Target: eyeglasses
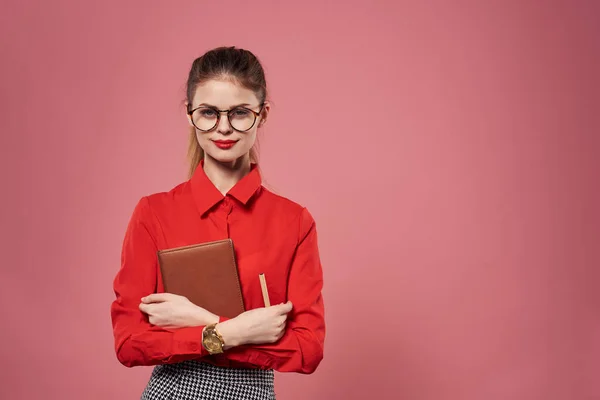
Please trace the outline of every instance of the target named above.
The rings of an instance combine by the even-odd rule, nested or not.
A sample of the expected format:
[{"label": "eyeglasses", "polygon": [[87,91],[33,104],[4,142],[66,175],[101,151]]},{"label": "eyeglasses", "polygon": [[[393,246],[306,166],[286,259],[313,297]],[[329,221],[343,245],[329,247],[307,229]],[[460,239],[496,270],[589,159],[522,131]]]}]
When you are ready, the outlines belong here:
[{"label": "eyeglasses", "polygon": [[188,108],[187,112],[190,117],[193,124],[198,130],[205,132],[211,131],[218,126],[222,113],[227,113],[227,117],[230,125],[234,130],[241,132],[245,132],[251,129],[254,125],[263,108],[264,103],[262,103],[258,112],[245,107],[236,107],[230,110],[220,110],[214,107],[202,106],[196,108],[192,110]]}]

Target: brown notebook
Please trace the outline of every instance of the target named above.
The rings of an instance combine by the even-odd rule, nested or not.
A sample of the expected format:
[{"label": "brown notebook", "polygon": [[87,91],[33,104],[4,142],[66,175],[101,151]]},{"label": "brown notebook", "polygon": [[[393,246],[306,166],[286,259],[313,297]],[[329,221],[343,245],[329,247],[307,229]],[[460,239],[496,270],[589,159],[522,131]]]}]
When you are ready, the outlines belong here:
[{"label": "brown notebook", "polygon": [[163,250],[158,251],[158,258],[165,292],[181,295],[186,297],[193,303],[219,316],[233,318],[245,311],[232,240],[226,239],[216,241]]}]

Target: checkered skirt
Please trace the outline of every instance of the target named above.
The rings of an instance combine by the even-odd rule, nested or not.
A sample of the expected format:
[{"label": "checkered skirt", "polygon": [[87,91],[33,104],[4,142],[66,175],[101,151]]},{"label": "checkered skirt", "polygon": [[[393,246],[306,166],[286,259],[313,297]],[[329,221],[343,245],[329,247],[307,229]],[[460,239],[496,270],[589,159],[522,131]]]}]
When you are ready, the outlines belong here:
[{"label": "checkered skirt", "polygon": [[275,400],[274,385],[274,374],[273,370],[244,369],[219,367],[203,362],[193,360],[174,364],[165,364],[155,366],[151,375],[149,381],[142,394],[141,400],[210,400],[214,399],[227,400]]}]

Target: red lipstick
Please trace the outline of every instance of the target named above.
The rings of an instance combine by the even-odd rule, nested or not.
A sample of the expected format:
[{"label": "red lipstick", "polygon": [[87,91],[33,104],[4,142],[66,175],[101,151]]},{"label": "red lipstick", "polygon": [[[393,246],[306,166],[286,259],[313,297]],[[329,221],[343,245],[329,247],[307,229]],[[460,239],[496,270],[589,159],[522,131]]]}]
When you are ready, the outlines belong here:
[{"label": "red lipstick", "polygon": [[232,148],[237,141],[233,140],[214,140],[215,145],[221,149],[228,149]]}]

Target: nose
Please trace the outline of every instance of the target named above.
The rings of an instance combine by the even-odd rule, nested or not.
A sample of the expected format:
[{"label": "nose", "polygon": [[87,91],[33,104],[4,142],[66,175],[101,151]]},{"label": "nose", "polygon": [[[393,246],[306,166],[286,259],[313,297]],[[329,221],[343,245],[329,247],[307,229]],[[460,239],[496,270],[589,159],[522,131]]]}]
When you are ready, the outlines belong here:
[{"label": "nose", "polygon": [[228,119],[227,114],[223,113],[220,117],[217,127],[217,132],[221,133],[222,134],[229,134],[233,132],[233,130],[230,124]]}]

